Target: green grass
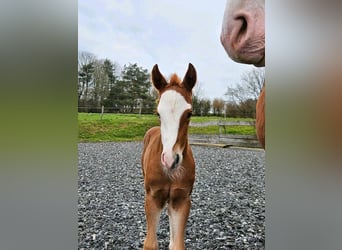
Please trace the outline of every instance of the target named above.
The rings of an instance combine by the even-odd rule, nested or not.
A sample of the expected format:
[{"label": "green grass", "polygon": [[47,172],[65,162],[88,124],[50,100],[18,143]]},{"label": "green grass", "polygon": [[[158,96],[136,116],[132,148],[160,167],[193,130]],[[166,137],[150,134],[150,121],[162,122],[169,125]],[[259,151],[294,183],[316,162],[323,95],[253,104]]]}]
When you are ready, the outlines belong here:
[{"label": "green grass", "polygon": [[[227,126],[225,131],[224,132],[223,127],[221,132],[224,134],[228,134],[249,135],[255,135],[255,126]],[[213,116],[203,117],[199,116],[195,116],[191,118],[192,123],[197,123],[213,121],[254,121],[254,119],[250,118],[226,118]],[[191,134],[217,134],[221,133],[218,126],[209,126],[205,127],[190,127],[189,132]]]},{"label": "green grass", "polygon": [[[104,114],[101,120],[101,114],[83,113],[78,113],[79,139],[80,142],[99,142],[122,141],[138,141],[143,139],[144,135],[149,128],[160,125],[156,115],[121,114]],[[254,126],[231,126],[226,128],[227,135],[228,134],[255,135],[255,130]],[[218,126],[209,126],[207,127],[190,127],[189,133],[194,134],[218,134],[219,130]],[[219,117],[197,117],[195,116],[191,118],[192,122],[197,122],[218,121]],[[227,118],[227,121],[250,121],[254,119]]]},{"label": "green grass", "polygon": [[[224,134],[244,135],[255,135],[255,127],[253,126],[226,126],[226,130],[222,129],[221,133]],[[209,126],[205,127],[190,127],[189,132],[191,134],[219,134],[220,132],[219,127],[217,126]]]},{"label": "green grass", "polygon": [[124,114],[104,114],[101,121],[101,114],[78,113],[79,137],[80,142],[97,142],[120,141],[131,141],[142,140],[145,133],[148,129],[159,124],[158,118],[154,115],[146,115]]}]

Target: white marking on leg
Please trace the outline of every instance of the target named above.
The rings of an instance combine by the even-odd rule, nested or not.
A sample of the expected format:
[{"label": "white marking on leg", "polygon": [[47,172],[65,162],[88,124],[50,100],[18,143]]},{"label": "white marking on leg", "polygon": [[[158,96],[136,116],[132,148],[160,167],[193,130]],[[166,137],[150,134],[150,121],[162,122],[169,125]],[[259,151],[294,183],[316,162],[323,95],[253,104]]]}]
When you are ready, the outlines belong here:
[{"label": "white marking on leg", "polygon": [[175,241],[174,243],[175,237],[179,229],[179,226],[180,214],[175,211],[170,205],[169,210],[169,214],[170,222],[169,220],[170,228],[170,241],[169,248],[172,249],[175,243]]}]

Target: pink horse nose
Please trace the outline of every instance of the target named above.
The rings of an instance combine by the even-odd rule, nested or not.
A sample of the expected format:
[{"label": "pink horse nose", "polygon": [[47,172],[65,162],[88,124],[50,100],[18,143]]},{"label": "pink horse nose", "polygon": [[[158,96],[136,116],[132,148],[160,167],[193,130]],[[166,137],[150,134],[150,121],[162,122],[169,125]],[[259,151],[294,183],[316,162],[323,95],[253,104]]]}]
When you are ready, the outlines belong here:
[{"label": "pink horse nose", "polygon": [[166,158],[165,160],[166,156],[165,158],[166,153],[164,152],[162,152],[161,157],[161,161],[163,165],[166,165]]},{"label": "pink horse nose", "polygon": [[161,155],[161,160],[162,164],[168,168],[174,169],[172,168],[175,168],[179,163],[180,157],[177,153],[174,157],[171,155],[169,155],[165,152],[164,151]]}]

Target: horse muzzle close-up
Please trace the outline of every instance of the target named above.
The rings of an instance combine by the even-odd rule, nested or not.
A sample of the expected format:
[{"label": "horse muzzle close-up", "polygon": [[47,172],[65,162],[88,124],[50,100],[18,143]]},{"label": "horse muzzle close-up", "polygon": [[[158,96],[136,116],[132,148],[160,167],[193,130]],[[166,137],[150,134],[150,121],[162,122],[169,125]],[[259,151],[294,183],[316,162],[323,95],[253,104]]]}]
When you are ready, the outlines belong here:
[{"label": "horse muzzle close-up", "polygon": [[224,48],[231,59],[239,63],[252,64],[257,67],[261,67],[265,66],[265,28],[264,0],[248,1],[244,1],[228,0],[225,11],[222,25],[222,29],[220,37],[221,42]]}]

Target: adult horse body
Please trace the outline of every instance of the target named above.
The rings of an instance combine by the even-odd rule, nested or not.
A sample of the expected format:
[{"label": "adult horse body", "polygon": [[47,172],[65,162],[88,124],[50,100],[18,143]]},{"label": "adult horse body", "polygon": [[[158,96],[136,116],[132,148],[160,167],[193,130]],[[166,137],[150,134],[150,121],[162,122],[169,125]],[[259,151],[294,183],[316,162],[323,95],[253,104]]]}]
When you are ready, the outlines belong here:
[{"label": "adult horse body", "polygon": [[144,178],[145,196],[145,211],[147,223],[147,234],[144,243],[144,249],[158,249],[158,244],[156,232],[162,209],[168,202],[168,211],[170,226],[170,249],[178,249],[180,250],[185,248],[184,240],[185,228],[189,214],[191,203],[190,197],[195,179],[195,165],[191,149],[188,142],[188,128],[190,119],[192,112],[192,89],[196,82],[196,71],[192,64],[190,64],[182,82],[175,73],[168,83],[160,72],[157,65],[154,66],[152,72],[152,82],[159,94],[159,101],[157,109],[160,121],[160,127],[154,127],[147,131],[144,138],[144,145],[142,157],[142,169]]},{"label": "adult horse body", "polygon": [[[265,7],[264,0],[227,0],[226,7],[223,19],[222,28],[220,39],[222,44],[230,58],[239,63],[252,64],[258,67],[261,67],[265,66],[265,13],[264,9]],[[265,86],[264,86],[258,99],[256,107],[256,130],[258,138],[264,149],[265,147]]]}]

